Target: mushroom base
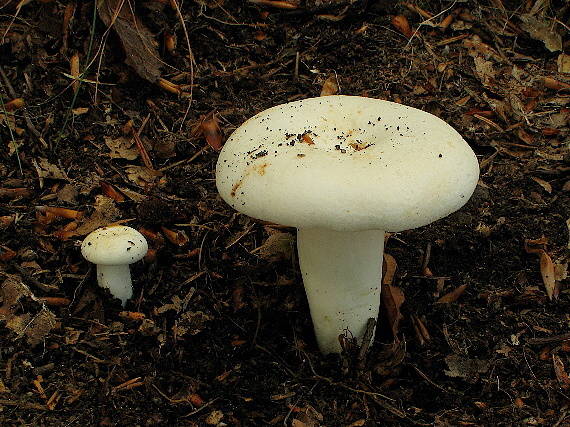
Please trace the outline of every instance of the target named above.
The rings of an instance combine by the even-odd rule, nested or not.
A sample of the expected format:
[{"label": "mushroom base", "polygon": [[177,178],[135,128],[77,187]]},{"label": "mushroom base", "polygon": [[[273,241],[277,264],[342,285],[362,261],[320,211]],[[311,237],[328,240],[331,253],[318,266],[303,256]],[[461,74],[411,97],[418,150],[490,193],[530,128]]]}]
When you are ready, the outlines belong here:
[{"label": "mushroom base", "polygon": [[298,229],[297,240],[299,261],[318,345],[322,353],[341,353],[339,335],[347,333],[349,337],[356,337],[360,343],[365,332],[368,318],[377,319],[379,314],[384,239],[384,231],[376,230],[349,232],[342,232],[319,229]]},{"label": "mushroom base", "polygon": [[127,300],[131,298],[133,293],[130,269],[128,264],[120,265],[103,265],[99,264],[97,267],[97,278],[99,286],[106,288],[108,288],[111,294],[122,301],[122,305],[124,306]]}]

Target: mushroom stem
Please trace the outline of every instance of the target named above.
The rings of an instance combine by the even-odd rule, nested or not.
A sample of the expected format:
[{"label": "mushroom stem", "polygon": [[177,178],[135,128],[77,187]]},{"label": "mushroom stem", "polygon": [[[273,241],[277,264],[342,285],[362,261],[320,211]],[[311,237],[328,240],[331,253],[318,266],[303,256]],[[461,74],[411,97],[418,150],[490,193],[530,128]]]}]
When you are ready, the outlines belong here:
[{"label": "mushroom stem", "polygon": [[105,265],[99,264],[97,267],[97,278],[99,286],[106,288],[108,288],[111,294],[122,301],[122,305],[124,306],[127,300],[132,297],[133,292],[132,289],[132,285],[130,269],[128,264],[116,265]]},{"label": "mushroom stem", "polygon": [[369,318],[377,319],[379,312],[384,240],[384,231],[374,230],[341,232],[321,229],[298,229],[297,240],[299,261],[318,345],[322,353],[340,353],[341,349],[338,336],[346,332],[361,341]]}]

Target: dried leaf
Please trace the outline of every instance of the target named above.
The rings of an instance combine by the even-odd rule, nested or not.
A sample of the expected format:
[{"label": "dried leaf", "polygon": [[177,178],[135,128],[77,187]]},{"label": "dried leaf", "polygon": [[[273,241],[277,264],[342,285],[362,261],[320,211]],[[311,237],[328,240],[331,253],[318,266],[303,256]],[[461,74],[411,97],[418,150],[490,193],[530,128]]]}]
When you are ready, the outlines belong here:
[{"label": "dried leaf", "polygon": [[249,0],[250,3],[258,4],[259,5],[273,7],[279,9],[294,10],[300,8],[296,1],[269,0]]},{"label": "dried leaf", "polygon": [[79,80],[77,80],[79,77],[79,56],[77,52],[75,52],[70,59],[70,73],[73,78],[77,79],[72,82],[73,90],[75,92],[79,91],[80,84]]},{"label": "dried leaf", "polygon": [[566,90],[570,89],[570,84],[555,79],[551,77],[544,77],[542,80],[545,87],[549,88],[550,89],[558,91],[562,90]]},{"label": "dried leaf", "polygon": [[[48,310],[33,294],[31,291],[21,280],[14,276],[9,276],[0,287],[0,293],[2,296],[2,304],[0,307],[0,321],[6,322],[6,327],[10,329],[20,337],[25,336],[29,344],[34,346],[43,340],[48,333],[55,327],[56,321],[55,315]],[[17,314],[21,309],[20,307],[33,307],[34,305],[40,309],[35,316],[28,312]],[[33,304],[19,304],[20,300],[25,298],[29,299]]]},{"label": "dried leaf", "polygon": [[114,200],[102,195],[98,195],[94,205],[94,210],[93,214],[84,220],[73,233],[73,235],[82,236],[87,234],[97,229],[108,225],[116,221],[120,217],[121,212],[115,205]]},{"label": "dried leaf", "polygon": [[408,39],[412,37],[413,33],[413,32],[408,21],[406,17],[402,15],[398,15],[393,17],[391,22],[394,27]]},{"label": "dried leaf", "polygon": [[431,337],[427,328],[421,319],[417,316],[413,315],[412,317],[412,321],[414,329],[416,333],[416,335],[421,345],[424,345],[426,341],[427,342],[431,341]]},{"label": "dried leaf", "polygon": [[391,344],[381,344],[380,350],[375,357],[376,361],[373,368],[374,372],[380,375],[385,376],[389,375],[393,372],[395,367],[399,366],[404,361],[406,354],[406,341],[395,339]]},{"label": "dried leaf", "polygon": [[542,41],[547,49],[551,52],[559,51],[562,50],[562,36],[556,31],[551,22],[549,22],[545,17],[538,17],[531,14],[522,14],[518,17],[522,20],[521,27],[524,31],[528,32],[531,37],[536,40]]},{"label": "dried leaf", "polygon": [[210,412],[208,416],[206,417],[205,422],[207,425],[211,425],[216,426],[220,424],[224,416],[224,413],[220,410],[215,410],[211,412]]},{"label": "dried leaf", "polygon": [[7,112],[11,112],[17,110],[21,108],[25,105],[25,102],[23,98],[16,98],[4,104],[4,108]]},{"label": "dried leaf", "polygon": [[40,343],[56,325],[56,317],[51,311],[44,307],[43,307],[40,312],[31,319],[26,325],[24,332],[30,345],[34,346]]},{"label": "dried leaf", "polygon": [[120,39],[126,54],[125,63],[133,68],[139,76],[153,83],[157,82],[160,77],[162,64],[158,50],[158,44],[154,39],[153,34],[134,16],[129,2],[118,0],[105,0],[99,3],[98,10],[99,18],[109,27],[113,27]]},{"label": "dried leaf", "polygon": [[61,189],[57,191],[57,200],[61,202],[67,202],[65,203],[75,204],[78,193],[77,188],[74,186],[70,184],[65,184]]},{"label": "dried leaf", "polygon": [[39,158],[39,161],[37,162],[33,160],[39,177],[42,178],[58,179],[67,180],[68,178],[66,173],[57,166],[52,164],[45,158]]},{"label": "dried leaf", "polygon": [[211,118],[203,120],[200,125],[200,129],[207,143],[216,151],[220,151],[222,147],[222,135],[221,130],[219,126],[218,119],[212,114]]},{"label": "dried leaf", "polygon": [[256,254],[261,258],[273,262],[281,260],[288,260],[292,258],[295,238],[291,233],[277,232],[273,232],[262,245],[256,248],[251,251],[252,254]]},{"label": "dried leaf", "polygon": [[130,165],[125,168],[125,171],[129,180],[142,187],[144,187],[154,182],[158,177],[163,174],[159,171],[150,169],[146,166],[142,166]]},{"label": "dried leaf", "polygon": [[198,334],[204,329],[207,322],[213,320],[212,316],[210,316],[201,311],[195,312],[186,312],[182,314],[178,320],[176,320],[173,330],[176,336],[180,337],[187,334],[194,335]]},{"label": "dried leaf", "polygon": [[473,383],[477,382],[479,375],[487,373],[490,367],[490,362],[486,360],[470,359],[453,353],[445,358],[448,368],[449,369],[444,371],[447,376],[454,378],[461,378],[469,382]]},{"label": "dried leaf", "polygon": [[555,280],[558,281],[562,281],[567,279],[568,277],[568,262],[562,263],[556,262],[558,263],[554,263],[554,272]]},{"label": "dried leaf", "polygon": [[558,294],[556,290],[555,269],[551,258],[543,249],[540,254],[540,268],[541,274],[546,290],[548,296],[550,300],[556,299],[558,298]]},{"label": "dried leaf", "polygon": [[123,202],[125,201],[125,197],[113,186],[101,180],[100,185],[102,190],[105,196],[106,196],[112,199],[116,202]]},{"label": "dried leaf", "polygon": [[564,365],[560,357],[553,354],[552,357],[554,370],[558,381],[559,381],[560,385],[563,389],[570,389],[570,376],[566,373]]},{"label": "dried leaf", "polygon": [[309,404],[304,408],[298,408],[296,418],[292,420],[291,427],[318,427],[322,425],[323,415],[311,406]]},{"label": "dried leaf", "polygon": [[403,317],[400,311],[401,306],[405,300],[405,296],[400,288],[390,285],[384,285],[381,290],[381,303],[385,311],[390,328],[394,338],[396,337],[399,330],[399,322]]},{"label": "dried leaf", "polygon": [[0,260],[1,262],[5,262],[10,260],[14,258],[17,254],[15,251],[5,246],[1,245],[0,246]]},{"label": "dried leaf", "polygon": [[185,246],[189,241],[189,239],[185,232],[181,230],[177,231],[171,230],[161,225],[161,229],[166,237],[171,243],[180,247]]},{"label": "dried leaf", "polygon": [[462,295],[467,287],[467,285],[463,284],[452,291],[446,294],[437,300],[437,303],[441,304],[446,303],[451,303],[457,301],[461,295]]},{"label": "dried leaf", "polygon": [[570,55],[563,53],[558,56],[557,62],[558,70],[559,73],[570,73]]},{"label": "dried leaf", "polygon": [[114,158],[119,158],[128,160],[132,160],[136,159],[140,155],[132,139],[125,137],[121,137],[114,139],[109,137],[105,137],[105,143],[110,150],[109,157]]},{"label": "dried leaf", "polygon": [[544,190],[550,194],[551,192],[552,194],[552,188],[551,184],[544,180],[540,178],[536,177],[530,177],[530,178],[541,186]]},{"label": "dried leaf", "polygon": [[0,216],[0,230],[2,230],[6,228],[13,223],[15,219],[15,215],[8,215],[4,216]]},{"label": "dried leaf", "polygon": [[476,73],[479,79],[484,86],[488,88],[494,88],[495,84],[495,78],[497,73],[491,61],[485,59],[481,56],[474,56],[475,69]]},{"label": "dried leaf", "polygon": [[397,263],[394,257],[387,253],[383,253],[383,260],[384,262],[383,267],[384,267],[382,283],[384,285],[391,285],[393,282],[395,273],[397,269]]},{"label": "dried leaf", "polygon": [[323,84],[321,91],[320,96],[325,96],[334,95],[338,93],[339,91],[339,87],[337,79],[335,75],[332,75],[327,78]]}]

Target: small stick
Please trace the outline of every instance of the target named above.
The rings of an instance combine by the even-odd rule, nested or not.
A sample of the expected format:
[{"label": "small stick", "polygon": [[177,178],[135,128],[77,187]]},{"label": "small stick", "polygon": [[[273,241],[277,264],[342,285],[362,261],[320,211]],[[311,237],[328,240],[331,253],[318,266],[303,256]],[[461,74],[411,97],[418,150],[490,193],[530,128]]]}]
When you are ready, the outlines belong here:
[{"label": "small stick", "polygon": [[542,338],[531,338],[525,341],[529,344],[534,345],[540,345],[557,342],[562,341],[570,340],[570,333],[566,333],[562,334],[550,337]]},{"label": "small stick", "polygon": [[369,318],[367,322],[365,333],[362,340],[362,343],[359,350],[357,359],[359,367],[363,364],[365,358],[371,344],[374,330],[377,321],[373,318]]}]

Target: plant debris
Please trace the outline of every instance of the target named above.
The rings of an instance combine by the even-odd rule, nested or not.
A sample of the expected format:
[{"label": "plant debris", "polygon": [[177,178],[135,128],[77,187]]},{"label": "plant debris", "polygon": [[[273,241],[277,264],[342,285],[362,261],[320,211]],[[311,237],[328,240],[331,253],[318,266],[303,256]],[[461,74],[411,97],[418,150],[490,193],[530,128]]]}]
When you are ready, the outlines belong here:
[{"label": "plant debris", "polygon": [[[0,1],[0,141],[0,425],[151,425],[226,426],[519,425],[563,426],[569,423],[568,401],[570,357],[568,263],[570,259],[570,115],[569,4],[563,0],[377,1],[328,0],[182,1]],[[413,230],[386,234],[380,320],[368,327],[375,340],[361,347],[346,333],[344,355],[319,354],[295,250],[295,231],[284,224],[270,224],[237,213],[219,198],[215,185],[216,160],[225,140],[243,122],[263,110],[285,102],[335,94],[366,96],[408,105],[436,115],[454,127],[472,147],[481,165],[480,180],[472,198],[461,210],[430,225]],[[97,284],[94,269],[80,255],[82,236],[109,224],[127,224],[143,232],[150,245],[145,260],[131,266],[134,293],[124,308]],[[319,144],[314,134],[302,131],[290,136],[310,153]],[[351,154],[366,158],[368,143],[353,142]]]}]

